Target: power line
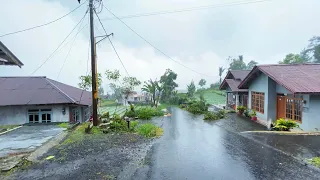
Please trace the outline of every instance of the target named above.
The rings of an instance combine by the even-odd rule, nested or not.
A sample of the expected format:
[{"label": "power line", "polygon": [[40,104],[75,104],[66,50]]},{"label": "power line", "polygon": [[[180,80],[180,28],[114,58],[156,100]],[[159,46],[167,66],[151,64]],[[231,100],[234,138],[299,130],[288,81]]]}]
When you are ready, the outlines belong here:
[{"label": "power line", "polygon": [[39,25],[28,28],[21,30],[20,30],[13,32],[8,33],[1,35],[0,34],[0,38],[3,37],[10,35],[16,34],[19,33],[31,30],[45,26],[46,26],[53,23],[58,21],[64,18],[72,13],[78,9],[84,4],[85,4],[87,0],[86,1],[79,5],[79,6],[68,13],[52,21]]},{"label": "power line", "polygon": [[158,48],[156,47],[147,40],[144,38],[129,26],[123,21],[119,18],[112,12],[107,8],[104,5],[104,8],[108,11],[115,17],[120,21],[128,28],[134,33],[142,39],[151,46],[161,53],[169,59],[186,68],[200,75],[211,77],[213,77],[205,74],[204,74],[192,69],[176,60],[172,58],[168,55],[162,51]]},{"label": "power line", "polygon": [[[89,65],[90,56],[90,40],[89,38],[88,49],[88,53],[87,62],[87,66],[86,77],[88,75],[89,67],[88,63]],[[82,90],[79,103],[81,103],[82,98],[83,94],[84,90],[85,91],[84,87],[83,90]]]},{"label": "power line", "polygon": [[[211,5],[201,6],[189,8],[180,9],[172,10],[162,11],[147,13],[141,13],[129,15],[121,16],[118,18],[122,19],[126,19],[142,17],[153,16],[167,14],[172,14],[177,13],[194,11],[201,10],[217,8],[232,6],[244,5],[248,4],[252,4],[270,1],[273,1],[271,0],[257,0],[253,1],[246,1],[236,2],[226,3]],[[103,18],[102,21],[108,20],[112,20],[117,19],[116,17],[110,18]]]},{"label": "power line", "polygon": [[64,39],[59,45],[44,62],[31,73],[31,75],[32,75],[43,66],[46,62],[52,58],[62,45],[72,33],[76,28],[83,20],[87,14],[88,12],[88,10],[87,10],[84,15],[80,20],[74,27],[71,31]]},{"label": "power line", "polygon": [[84,18],[83,20],[82,18],[82,22],[80,24],[78,31],[75,35],[72,42],[68,52],[61,67],[57,77],[57,81],[58,80],[63,68],[64,68],[64,66],[69,56],[73,46],[79,33],[89,24],[87,24],[83,27],[81,27],[83,23]]},{"label": "power line", "polygon": [[[100,19],[100,18],[96,12],[97,11],[94,11],[103,29],[107,37],[115,52],[118,58],[126,72],[129,77],[130,77],[130,76],[125,66],[118,53],[116,49],[108,35],[106,30],[103,25]],[[103,3],[102,6],[104,6]]]}]

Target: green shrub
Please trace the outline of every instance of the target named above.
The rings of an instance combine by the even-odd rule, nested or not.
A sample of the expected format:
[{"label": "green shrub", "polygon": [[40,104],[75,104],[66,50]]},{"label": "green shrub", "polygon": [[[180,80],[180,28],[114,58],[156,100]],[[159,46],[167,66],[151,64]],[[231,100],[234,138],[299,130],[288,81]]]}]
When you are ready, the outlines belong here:
[{"label": "green shrub", "polygon": [[256,111],[254,110],[252,110],[251,114],[250,112],[250,117],[256,117]]},{"label": "green shrub", "polygon": [[244,106],[237,106],[237,110],[241,112],[241,111],[244,112],[247,108]]},{"label": "green shrub", "polygon": [[101,118],[105,118],[109,119],[110,115],[109,112],[106,112],[102,114],[101,117]]},{"label": "green shrub", "polygon": [[137,132],[141,135],[145,136],[146,137],[158,137],[162,135],[163,133],[163,129],[152,124],[148,123],[147,124],[143,124],[137,128]]},{"label": "green shrub", "polygon": [[131,111],[126,111],[124,115],[124,116],[132,118],[135,118],[136,117],[136,113],[135,112],[130,110]]},{"label": "green shrub", "polygon": [[313,158],[308,160],[308,162],[317,167],[320,168],[320,157],[315,157]]},{"label": "green shrub", "polygon": [[232,109],[230,110],[226,110],[226,113],[236,113],[236,111]]},{"label": "green shrub", "polygon": [[69,123],[65,122],[66,123],[62,123],[58,124],[59,127],[64,128],[68,128],[69,127]]},{"label": "green shrub", "polygon": [[247,117],[251,117],[251,115],[248,109],[247,108],[244,112],[244,115]]},{"label": "green shrub", "polygon": [[204,115],[204,120],[217,120],[218,118],[216,114],[217,113],[210,112],[206,112]]},{"label": "green shrub", "polygon": [[278,131],[287,131],[292,128],[296,127],[300,127],[299,126],[295,121],[291,120],[287,120],[283,118],[278,119],[275,123],[274,128],[274,129]]},{"label": "green shrub", "polygon": [[225,118],[225,114],[226,114],[225,110],[218,110],[220,111],[213,113],[215,112],[206,112],[204,115],[204,120],[216,120]]},{"label": "green shrub", "polygon": [[162,116],[165,114],[159,109],[152,108],[148,107],[145,107],[147,108],[143,108],[136,110],[136,116],[140,119],[145,120],[149,120],[154,116]]},{"label": "green shrub", "polygon": [[187,107],[187,111],[188,111],[194,114],[201,114],[208,111],[208,104],[206,104],[206,102],[202,100],[198,101],[194,101],[190,102],[188,106]]},{"label": "green shrub", "polygon": [[186,108],[186,104],[180,104],[179,107],[182,108]]}]

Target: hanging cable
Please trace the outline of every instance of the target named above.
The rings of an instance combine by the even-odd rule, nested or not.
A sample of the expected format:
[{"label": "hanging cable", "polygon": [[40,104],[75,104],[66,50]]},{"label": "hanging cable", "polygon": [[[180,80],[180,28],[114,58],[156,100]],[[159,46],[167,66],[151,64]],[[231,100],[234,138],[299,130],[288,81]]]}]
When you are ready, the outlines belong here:
[{"label": "hanging cable", "polygon": [[84,18],[83,20],[82,18],[82,22],[80,24],[78,31],[75,35],[72,41],[71,45],[67,54],[61,67],[58,74],[56,79],[58,80],[63,68],[64,68],[64,66],[69,56],[73,46],[79,33],[89,24],[84,25],[86,26],[81,27],[83,23]]},{"label": "hanging cable", "polygon": [[8,33],[1,35],[0,34],[0,38],[3,37],[10,35],[11,35],[23,32],[32,30],[38,28],[49,25],[62,19],[69,15],[78,9],[83,5],[85,4],[87,0],[86,1],[79,5],[79,6],[68,13],[52,21],[39,25],[32,27],[17,31]]},{"label": "hanging cable", "polygon": [[204,74],[192,69],[176,60],[172,58],[168,55],[152,44],[135,31],[123,21],[119,18],[112,12],[107,8],[104,5],[104,8],[108,11],[115,17],[120,21],[128,28],[134,33],[147,43],[158,51],[169,59],[186,68],[200,75],[206,76],[209,77],[214,77],[212,76],[211,76]]},{"label": "hanging cable", "polygon": [[98,15],[94,9],[94,11],[104,31],[107,36],[107,37],[115,52],[118,58],[126,72],[129,77],[130,77],[130,76],[127,69],[124,64],[119,55],[116,49],[107,33],[107,32],[102,23],[99,16]]},{"label": "hanging cable", "polygon": [[59,45],[51,54],[41,65],[34,70],[31,74],[32,75],[36,72],[48,61],[52,58],[62,45],[72,33],[76,28],[82,21],[84,19],[88,12],[88,10],[87,10],[84,15],[80,20],[74,27],[71,31],[64,39]]},{"label": "hanging cable", "polygon": [[[254,1],[242,1],[226,3],[211,5],[201,6],[189,8],[180,9],[172,10],[162,11],[147,13],[143,13],[128,15],[118,17],[121,19],[126,19],[143,17],[160,15],[167,14],[172,14],[177,13],[194,11],[201,10],[217,8],[232,6],[236,6],[250,4],[266,2],[271,1],[273,0],[256,0]],[[109,20],[113,20],[118,18],[114,17],[112,18],[103,18],[102,21]]]}]

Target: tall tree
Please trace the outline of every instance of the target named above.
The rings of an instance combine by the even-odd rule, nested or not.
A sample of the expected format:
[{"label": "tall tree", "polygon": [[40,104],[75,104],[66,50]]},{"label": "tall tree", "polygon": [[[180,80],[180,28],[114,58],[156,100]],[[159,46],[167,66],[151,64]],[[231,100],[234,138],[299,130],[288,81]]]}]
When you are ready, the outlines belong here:
[{"label": "tall tree", "polygon": [[145,81],[143,87],[142,86],[142,91],[146,92],[150,94],[151,94],[151,96],[152,106],[158,107],[157,106],[157,105],[159,101],[159,99],[162,89],[160,86],[158,81],[156,80],[153,81],[151,78],[149,81]]},{"label": "tall tree", "polygon": [[[78,83],[78,86],[82,89],[87,90],[91,90],[92,86],[92,79],[91,75],[87,75],[85,76],[81,76],[79,77],[80,81],[80,83]],[[102,83],[102,76],[99,72],[98,75],[98,88]]]},{"label": "tall tree", "polygon": [[309,44],[307,48],[301,53],[312,57],[313,61],[314,62],[316,63],[320,63],[320,36],[316,36],[312,37],[309,41]]},{"label": "tall tree", "polygon": [[291,54],[287,54],[285,58],[281,61],[279,61],[279,64],[297,64],[306,63],[306,59],[302,58],[301,55],[297,54],[289,53]]},{"label": "tall tree", "polygon": [[203,87],[204,86],[206,85],[206,80],[205,79],[201,79],[198,84],[200,85],[198,86],[201,86],[202,89]]},{"label": "tall tree", "polygon": [[135,87],[140,85],[142,83],[135,77],[125,77],[123,78],[122,87],[122,92],[124,96],[125,100],[125,105],[127,102],[128,98],[130,94],[132,94]]},{"label": "tall tree", "polygon": [[99,96],[103,96],[104,94],[104,88],[100,85],[98,89]]},{"label": "tall tree", "polygon": [[196,87],[193,80],[192,80],[190,84],[188,85],[187,86],[187,90],[188,90],[187,94],[189,98],[192,98],[194,96],[196,89]]},{"label": "tall tree", "polygon": [[252,68],[258,64],[256,61],[255,61],[251,60],[247,65],[246,69],[249,70],[254,69]]},{"label": "tall tree", "polygon": [[219,71],[220,83],[221,85],[222,79],[222,75],[225,70],[225,68],[223,67],[219,67]]},{"label": "tall tree", "polygon": [[229,70],[245,70],[247,67],[244,61],[243,62],[243,57],[241,54],[237,59],[233,58],[231,63],[230,64]]},{"label": "tall tree", "polygon": [[176,73],[170,69],[166,69],[165,73],[161,76],[160,81],[161,84],[163,89],[161,97],[162,100],[165,101],[169,99],[173,91],[178,85],[175,81],[177,78],[177,73]]}]

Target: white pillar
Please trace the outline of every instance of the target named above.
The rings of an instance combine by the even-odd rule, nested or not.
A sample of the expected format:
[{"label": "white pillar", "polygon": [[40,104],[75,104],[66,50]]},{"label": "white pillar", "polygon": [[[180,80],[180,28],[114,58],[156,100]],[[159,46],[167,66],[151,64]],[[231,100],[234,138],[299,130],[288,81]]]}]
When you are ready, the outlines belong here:
[{"label": "white pillar", "polygon": [[239,96],[237,92],[236,97],[236,110],[239,105]]}]

